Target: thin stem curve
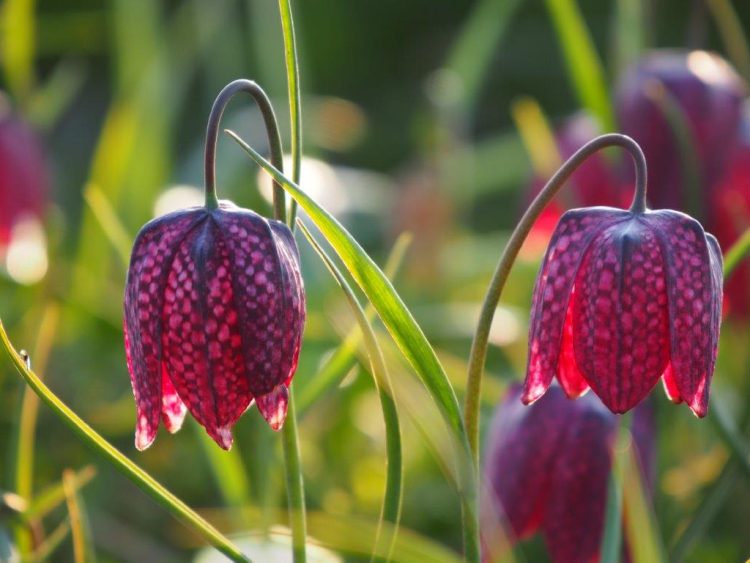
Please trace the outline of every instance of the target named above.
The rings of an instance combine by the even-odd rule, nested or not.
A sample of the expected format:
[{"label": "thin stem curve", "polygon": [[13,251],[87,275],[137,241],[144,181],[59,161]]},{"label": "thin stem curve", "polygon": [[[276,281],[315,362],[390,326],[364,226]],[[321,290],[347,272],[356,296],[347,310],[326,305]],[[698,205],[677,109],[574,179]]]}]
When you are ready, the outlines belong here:
[{"label": "thin stem curve", "polygon": [[[267,131],[271,162],[279,169],[283,169],[283,153],[278,124],[270,100],[262,88],[256,82],[246,79],[237,79],[226,85],[220,92],[214,102],[209,115],[206,136],[204,164],[205,170],[205,204],[208,209],[215,209],[218,205],[218,200],[216,192],[216,178],[215,165],[217,145],[221,119],[228,103],[239,92],[244,92],[252,96],[259,108]],[[285,221],[286,208],[285,201],[285,192],[278,183],[274,181],[273,186],[273,195],[274,217],[278,220]]]},{"label": "thin stem curve", "polygon": [[482,377],[485,365],[490,329],[498,303],[513,264],[522,245],[539,215],[578,167],[593,154],[605,148],[617,146],[629,152],[633,159],[635,167],[635,192],[630,210],[634,213],[643,213],[646,209],[646,160],[640,146],[630,137],[615,132],[597,137],[582,147],[563,164],[547,183],[530,205],[512,233],[498,263],[485,296],[473,341],[469,360],[468,377],[464,408],[464,422],[474,460],[474,469],[478,472],[479,462],[479,408]]}]

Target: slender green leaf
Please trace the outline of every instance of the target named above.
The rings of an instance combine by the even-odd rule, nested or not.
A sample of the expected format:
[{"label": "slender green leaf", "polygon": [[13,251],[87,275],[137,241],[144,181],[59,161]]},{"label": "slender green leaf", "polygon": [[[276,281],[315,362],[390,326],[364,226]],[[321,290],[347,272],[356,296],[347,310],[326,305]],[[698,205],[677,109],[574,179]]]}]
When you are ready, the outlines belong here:
[{"label": "slender green leaf", "polygon": [[731,248],[725,252],[724,259],[724,277],[727,278],[731,275],[744,258],[746,258],[750,252],[750,229],[747,229]]},{"label": "slender green leaf", "polygon": [[628,452],[631,442],[629,427],[630,415],[626,414],[618,418],[618,429],[612,459],[612,468],[608,486],[608,492],[603,535],[601,547],[601,563],[619,563],[621,557],[622,533],[623,491],[624,474],[626,470]]},{"label": "slender green leaf", "polygon": [[0,37],[2,52],[0,58],[3,62],[4,70],[10,90],[19,101],[25,100],[30,93],[33,86],[34,76],[33,65],[35,54],[35,0],[6,0],[1,8],[2,26]]},{"label": "slender green leaf", "polygon": [[73,551],[75,563],[85,563],[94,562],[96,559],[91,538],[91,534],[89,525],[83,502],[78,495],[78,489],[75,484],[75,474],[71,469],[67,469],[63,472],[62,479],[63,489],[65,493],[71,531],[73,542]]},{"label": "slender green leaf", "polygon": [[43,563],[48,562],[57,549],[67,537],[71,529],[70,524],[67,520],[59,524],[45,539],[36,550],[28,563]]},{"label": "slender green leaf", "polygon": [[592,39],[587,29],[581,13],[575,0],[546,0],[546,4],[559,39],[570,79],[581,104],[585,108],[599,120],[602,130],[611,131],[615,129],[613,112],[602,63],[597,53]]},{"label": "slender green leaf", "polygon": [[730,0],[706,0],[707,5],[715,21],[720,35],[731,60],[746,80],[750,80],[750,47],[740,19]]},{"label": "slender green leaf", "polygon": [[[330,389],[339,384],[356,363],[356,351],[362,337],[362,332],[356,328],[350,332],[307,385],[298,390],[298,407],[301,417],[305,411]],[[386,261],[383,270],[389,279],[393,279],[401,264],[412,239],[412,234],[403,232],[396,241]],[[370,323],[375,315],[375,309],[369,303],[365,309],[366,317]]]},{"label": "slender green leaf", "polygon": [[[23,512],[22,516],[26,521],[30,521],[41,518],[45,516],[65,501],[65,492],[62,483],[57,483],[41,491]],[[97,471],[93,465],[87,465],[77,472],[73,477],[70,484],[76,491],[81,489],[87,485],[95,476]]]},{"label": "slender green leaf", "polygon": [[614,58],[616,75],[623,73],[633,62],[637,60],[644,48],[646,23],[644,12],[644,0],[615,0],[615,13],[613,29],[614,45]]},{"label": "slender green leaf", "polygon": [[[311,245],[318,254],[344,293],[361,331],[370,362],[370,370],[377,388],[382,410],[386,433],[387,469],[386,488],[377,535],[374,543],[375,549],[382,543],[388,546],[385,557],[377,559],[381,561],[388,560],[392,552],[400,517],[402,499],[403,459],[401,445],[401,433],[397,409],[393,396],[393,390],[385,360],[370,322],[346,280],[326,253],[301,222],[297,223]],[[393,532],[390,537],[383,540],[383,521],[393,522]]]},{"label": "slender green leaf", "polygon": [[349,272],[373,305],[403,354],[418,374],[430,392],[454,431],[463,440],[465,435],[458,402],[441,364],[423,332],[386,276],[347,230],[332,216],[321,207],[295,184],[276,169],[232,131],[226,132],[294,198],[310,217],[343,262]]},{"label": "slender green leaf", "polygon": [[487,74],[487,70],[507,29],[520,3],[520,0],[481,0],[474,5],[471,12],[462,25],[449,54],[445,66],[449,70],[456,73],[461,80],[461,86],[457,103],[462,111],[470,114],[479,96],[480,89]]}]

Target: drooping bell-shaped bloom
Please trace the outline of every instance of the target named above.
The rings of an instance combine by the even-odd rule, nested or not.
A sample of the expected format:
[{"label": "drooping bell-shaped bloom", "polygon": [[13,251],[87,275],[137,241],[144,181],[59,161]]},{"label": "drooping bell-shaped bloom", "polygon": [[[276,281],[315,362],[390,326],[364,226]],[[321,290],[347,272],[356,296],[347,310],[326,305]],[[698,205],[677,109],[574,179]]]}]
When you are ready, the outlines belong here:
[{"label": "drooping bell-shaped bloom", "polygon": [[569,210],[558,223],[538,273],[531,309],[528,362],[523,401],[528,404],[543,396],[555,376],[569,397],[578,397],[591,388],[613,413],[626,412],[642,401],[661,377],[669,397],[676,402],[684,401],[698,417],[706,415],[710,381],[714,370],[719,331],[722,294],[722,258],[718,244],[712,235],[706,234],[699,223],[685,214],[669,210],[628,211],[604,207]]},{"label": "drooping bell-shaped bloom", "polygon": [[0,92],[0,250],[9,243],[14,226],[26,218],[41,219],[44,213],[48,196],[48,181],[46,164],[40,144],[36,136],[29,126],[19,117],[10,111]]},{"label": "drooping bell-shaped bloom", "polygon": [[305,317],[305,302],[297,246],[287,225],[222,201],[216,209],[197,207],[174,212],[153,220],[142,228],[133,247],[125,294],[124,323],[127,361],[137,405],[136,448],[143,450],[154,441],[161,417],[170,433],[179,430],[187,409],[222,448],[228,449],[232,442],[231,427],[254,400],[263,416],[276,431],[284,424],[288,400],[288,387],[296,369]]},{"label": "drooping bell-shaped bloom", "polygon": [[[653,52],[641,59],[619,82],[616,98],[616,108],[622,132],[636,140],[642,148],[648,162],[649,203],[652,207],[687,210],[692,197],[698,210],[709,203],[709,187],[721,176],[735,138],[743,99],[746,89],[740,77],[726,61],[717,54],[704,51],[663,50]],[[686,146],[694,148],[696,161],[688,164],[695,167],[698,194],[689,194],[689,179],[685,177],[685,165],[682,152]],[[688,130],[689,138],[676,138],[676,131],[668,116],[670,106],[678,111]]]},{"label": "drooping bell-shaped bloom", "polygon": [[[501,524],[513,540],[526,538],[538,531],[542,533],[552,560],[556,563],[585,563],[597,560],[602,537],[608,485],[617,426],[617,417],[608,411],[597,398],[590,394],[576,401],[569,400],[560,387],[553,385],[544,397],[530,407],[523,406],[518,399],[522,392],[519,385],[512,387],[495,413],[487,441],[484,475],[490,493],[482,503],[482,532],[486,560],[491,561]],[[654,421],[650,406],[644,403],[635,409],[631,429],[646,489],[650,489],[654,456]]]}]

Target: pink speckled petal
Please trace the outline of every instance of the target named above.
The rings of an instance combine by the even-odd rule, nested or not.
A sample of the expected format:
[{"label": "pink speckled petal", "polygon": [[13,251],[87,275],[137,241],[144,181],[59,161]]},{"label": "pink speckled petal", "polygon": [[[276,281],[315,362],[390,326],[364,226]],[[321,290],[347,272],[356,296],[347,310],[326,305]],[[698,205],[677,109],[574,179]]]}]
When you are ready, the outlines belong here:
[{"label": "pink speckled petal", "polygon": [[166,371],[166,366],[163,365],[162,376],[162,419],[168,432],[175,433],[181,429],[187,410],[185,405],[177,393]]},{"label": "pink speckled petal", "polygon": [[127,363],[137,407],[136,438],[136,447],[140,450],[147,448],[155,438],[162,409],[161,384],[161,313],[164,288],[168,271],[176,248],[180,242],[205,213],[202,209],[164,216],[151,222],[142,229],[134,244],[126,285],[124,307],[124,329]]},{"label": "pink speckled petal", "polygon": [[216,215],[216,220],[232,258],[231,265],[232,275],[237,292],[236,299],[240,330],[245,344],[244,353],[245,370],[250,391],[256,397],[269,393],[279,384],[285,381],[287,374],[281,372],[280,367],[286,354],[281,343],[285,334],[283,274],[268,221],[251,211],[236,209],[225,209]]},{"label": "pink speckled petal", "polygon": [[573,324],[573,308],[575,287],[572,292],[564,325],[558,368],[557,377],[563,389],[568,397],[573,398],[577,398],[581,396],[589,390],[589,385],[578,368],[575,357],[574,349]]},{"label": "pink speckled petal", "polygon": [[611,461],[611,450],[615,434],[616,420],[595,397],[587,396],[568,409],[565,425],[567,429],[561,439],[560,452],[551,477],[550,494],[541,527],[552,559],[555,563],[571,563],[592,562],[596,560],[601,542]]},{"label": "pink speckled petal", "polygon": [[537,529],[543,518],[550,491],[550,483],[557,459],[561,451],[560,444],[566,425],[570,423],[569,410],[570,402],[559,387],[553,385],[547,394],[531,407],[524,406],[520,401],[522,389],[520,385],[513,385],[495,414],[488,437],[488,445],[484,472],[504,514],[505,523],[514,536],[521,539],[529,536]]},{"label": "pink speckled petal", "polygon": [[594,236],[605,228],[630,216],[626,211],[601,207],[571,210],[564,214],[556,228],[538,274],[532,300],[527,371],[522,400],[528,404],[538,399],[546,390],[557,372],[561,349],[564,322],[575,277],[584,254]]},{"label": "pink speckled petal", "polygon": [[284,352],[280,369],[280,373],[285,377],[284,381],[287,386],[290,384],[297,367],[305,321],[305,305],[304,286],[300,269],[298,249],[291,232],[285,225],[276,221],[271,221],[270,225],[274,236],[276,250],[279,257],[283,279],[283,293],[285,301],[284,310],[284,332],[282,344]]},{"label": "pink speckled petal", "polygon": [[286,384],[280,384],[268,394],[256,397],[257,406],[262,415],[274,431],[280,430],[283,426],[287,413],[289,398],[289,392]]},{"label": "pink speckled petal", "polygon": [[682,398],[679,391],[670,362],[662,375],[662,381],[665,392],[670,401],[676,404],[683,402]]},{"label": "pink speckled petal", "polygon": [[594,391],[612,412],[621,413],[630,410],[650,392],[662,374],[669,360],[669,330],[664,260],[656,235],[636,216],[630,220],[609,228],[594,240],[579,270],[576,285],[574,324],[575,355],[579,367]]},{"label": "pink speckled petal", "polygon": [[718,339],[721,290],[720,258],[711,256],[705,233],[697,221],[681,213],[669,210],[649,212],[644,217],[659,236],[666,259],[666,276],[669,301],[671,344],[671,360],[675,383],[681,397],[698,417],[704,417],[707,411],[709,386],[715,360],[716,347]]}]

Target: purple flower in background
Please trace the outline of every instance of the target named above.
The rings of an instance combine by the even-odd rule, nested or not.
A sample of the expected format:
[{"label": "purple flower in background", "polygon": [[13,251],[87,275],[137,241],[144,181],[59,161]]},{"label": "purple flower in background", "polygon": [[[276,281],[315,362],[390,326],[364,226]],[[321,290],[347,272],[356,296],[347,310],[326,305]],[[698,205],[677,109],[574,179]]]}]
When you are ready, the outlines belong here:
[{"label": "purple flower in background", "polygon": [[216,210],[199,207],[179,211],[155,219],[142,228],[133,247],[125,294],[124,323],[127,361],[137,405],[136,447],[142,451],[154,441],[161,416],[170,433],[179,430],[187,409],[223,449],[232,445],[231,427],[254,400],[263,416],[276,431],[284,424],[288,400],[288,388],[297,366],[305,317],[305,302],[297,247],[290,229],[281,222],[271,220],[223,201]]},{"label": "purple flower in background", "polygon": [[[559,386],[552,386],[545,396],[532,406],[526,407],[520,403],[521,387],[515,384],[495,412],[487,442],[484,476],[491,494],[485,498],[482,510],[482,533],[487,561],[498,536],[498,525],[502,524],[513,540],[526,538],[538,531],[542,533],[552,560],[556,563],[579,563],[597,560],[602,537],[608,482],[612,461],[612,448],[616,437],[617,417],[609,412],[595,396],[589,395],[577,401],[570,401]],[[634,411],[632,430],[639,460],[649,490],[654,459],[654,423],[651,408],[644,403]]]},{"label": "purple flower in background", "polygon": [[639,61],[619,82],[616,99],[616,108],[622,132],[634,138],[642,147],[648,163],[649,202],[651,207],[685,210],[691,194],[687,193],[687,183],[683,173],[684,165],[678,140],[665,112],[666,105],[671,104],[679,110],[689,130],[690,138],[680,140],[694,145],[700,194],[698,205],[708,205],[710,186],[722,175],[731,147],[735,141],[743,97],[746,91],[743,81],[728,63],[718,55],[704,51],[665,50],[653,52]]},{"label": "purple flower in background", "polygon": [[569,397],[579,397],[591,387],[611,412],[623,413],[638,405],[662,377],[668,396],[675,402],[685,401],[695,414],[702,417],[707,411],[710,382],[714,370],[719,332],[722,294],[722,258],[718,243],[693,219],[679,212],[667,210],[636,212],[604,207],[571,210],[564,214],[556,228],[538,274],[531,307],[528,364],[522,399],[527,405],[541,398],[555,376]]},{"label": "purple flower in background", "polygon": [[39,141],[28,125],[19,117],[11,113],[4,98],[0,95],[0,249],[9,243],[13,226],[26,217],[41,218],[44,213],[48,196],[48,181],[46,164]]}]

